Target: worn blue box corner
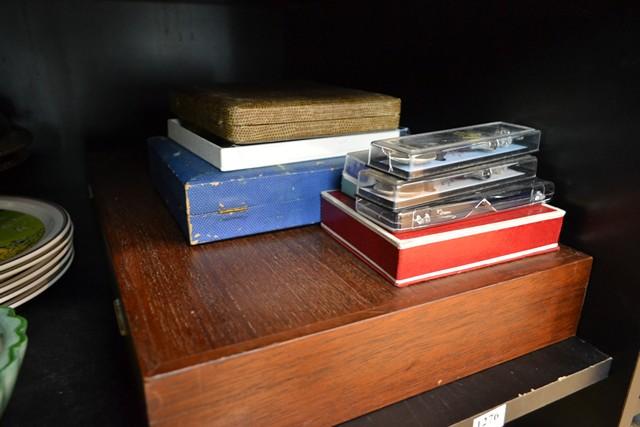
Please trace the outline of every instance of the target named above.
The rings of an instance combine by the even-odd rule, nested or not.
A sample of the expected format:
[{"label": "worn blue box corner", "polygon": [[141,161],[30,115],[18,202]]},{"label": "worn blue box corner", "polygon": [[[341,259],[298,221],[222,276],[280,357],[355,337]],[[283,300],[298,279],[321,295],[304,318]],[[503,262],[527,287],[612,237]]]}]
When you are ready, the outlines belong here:
[{"label": "worn blue box corner", "polygon": [[155,137],[148,140],[149,165],[153,183],[192,245],[311,224],[320,222],[320,195],[321,191],[339,189],[344,157],[229,172],[222,172],[170,139],[163,137]]}]

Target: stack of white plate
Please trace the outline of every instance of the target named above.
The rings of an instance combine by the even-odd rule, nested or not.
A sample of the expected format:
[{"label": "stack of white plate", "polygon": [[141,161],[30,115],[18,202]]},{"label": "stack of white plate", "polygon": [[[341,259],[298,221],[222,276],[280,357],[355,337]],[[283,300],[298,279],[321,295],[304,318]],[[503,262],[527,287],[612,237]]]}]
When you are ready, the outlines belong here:
[{"label": "stack of white plate", "polygon": [[16,307],[32,299],[54,284],[68,269],[74,257],[73,242],[73,224],[67,212],[59,206],[39,200],[17,197],[0,196],[0,305]]}]

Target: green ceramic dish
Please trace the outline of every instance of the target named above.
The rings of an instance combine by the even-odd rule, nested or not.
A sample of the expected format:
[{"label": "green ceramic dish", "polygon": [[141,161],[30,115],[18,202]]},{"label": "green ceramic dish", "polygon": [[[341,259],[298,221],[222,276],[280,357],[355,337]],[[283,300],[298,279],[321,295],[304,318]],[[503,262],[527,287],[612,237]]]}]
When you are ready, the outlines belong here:
[{"label": "green ceramic dish", "polygon": [[27,321],[23,318],[15,314],[14,310],[8,307],[0,307],[0,417],[2,414],[11,396],[24,356],[27,346],[28,340],[26,335]]},{"label": "green ceramic dish", "polygon": [[25,213],[9,210],[0,209],[0,261],[3,261],[15,257],[37,243],[41,239],[45,232],[45,227],[41,220],[31,215]]}]

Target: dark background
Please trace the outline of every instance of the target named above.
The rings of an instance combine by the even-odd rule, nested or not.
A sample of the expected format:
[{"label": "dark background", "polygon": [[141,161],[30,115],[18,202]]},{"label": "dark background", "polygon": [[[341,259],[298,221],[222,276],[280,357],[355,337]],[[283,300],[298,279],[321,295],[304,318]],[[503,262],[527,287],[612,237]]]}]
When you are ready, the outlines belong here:
[{"label": "dark background", "polygon": [[164,133],[169,90],[180,86],[223,81],[287,78],[316,80],[396,95],[403,99],[402,121],[413,133],[503,119],[543,130],[539,175],[557,183],[556,205],[568,211],[561,240],[594,256],[594,268],[578,335],[615,357],[610,379],[512,423],[518,426],[616,426],[640,340],[639,230],[640,208],[640,148],[637,139],[640,117],[640,12],[630,3],[463,1],[386,2],[382,7],[363,2],[277,1],[266,2],[164,1],[5,1],[0,2],[0,111],[35,134],[31,158],[19,168],[0,174],[0,192],[43,197],[59,202],[70,211],[76,224],[76,261],[65,277],[46,293],[17,310],[29,320],[29,348],[15,392],[2,425],[137,425],[144,421],[127,347],[117,334],[112,308],[111,276],[87,195],[84,160],[86,151],[126,145],[143,146],[145,136]]}]

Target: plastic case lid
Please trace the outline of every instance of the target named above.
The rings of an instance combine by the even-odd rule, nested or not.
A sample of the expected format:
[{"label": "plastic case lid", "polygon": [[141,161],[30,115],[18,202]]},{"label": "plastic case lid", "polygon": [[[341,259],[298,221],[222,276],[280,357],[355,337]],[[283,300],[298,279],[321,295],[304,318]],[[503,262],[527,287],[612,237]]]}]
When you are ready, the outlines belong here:
[{"label": "plastic case lid", "polygon": [[498,185],[478,191],[466,193],[442,199],[417,207],[395,212],[365,199],[357,198],[356,203],[356,210],[362,215],[385,228],[395,232],[415,230],[441,224],[465,219],[472,216],[510,209],[532,204],[547,202],[552,198],[555,188],[553,182],[533,178],[505,185]]},{"label": "plastic case lid", "polygon": [[[347,176],[347,179],[357,184],[358,173],[368,165],[369,150],[361,150],[346,154],[344,167],[343,176]],[[398,129],[400,136],[409,135],[409,127],[401,127]]]},{"label": "plastic case lid", "polygon": [[369,165],[375,168],[402,178],[414,178],[436,174],[477,163],[493,161],[499,158],[530,153],[539,150],[540,131],[528,127],[502,122],[489,123],[446,130],[386,139],[372,142],[370,149]]},{"label": "plastic case lid", "polygon": [[494,162],[452,171],[432,177],[426,177],[413,180],[404,180],[370,168],[363,169],[359,174],[357,195],[394,210],[421,205],[425,203],[464,192],[474,191],[493,186],[498,182],[503,183],[535,177],[537,169],[537,159],[529,154],[524,156],[502,159]]}]

